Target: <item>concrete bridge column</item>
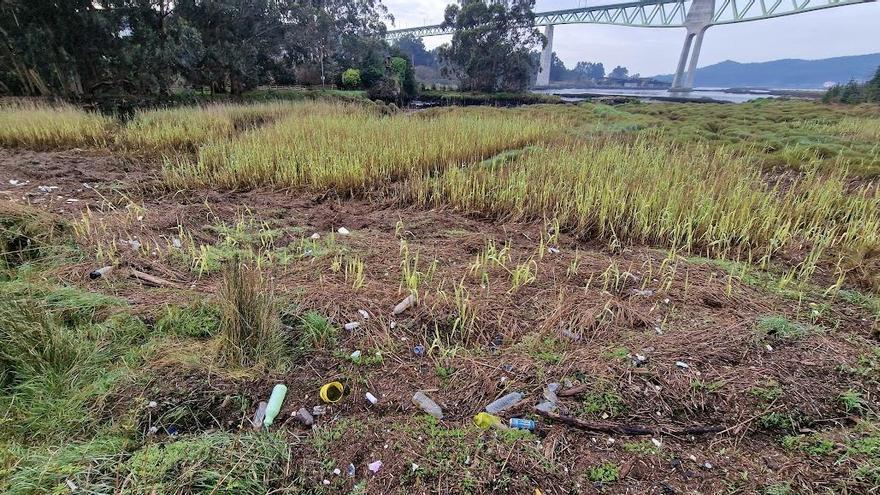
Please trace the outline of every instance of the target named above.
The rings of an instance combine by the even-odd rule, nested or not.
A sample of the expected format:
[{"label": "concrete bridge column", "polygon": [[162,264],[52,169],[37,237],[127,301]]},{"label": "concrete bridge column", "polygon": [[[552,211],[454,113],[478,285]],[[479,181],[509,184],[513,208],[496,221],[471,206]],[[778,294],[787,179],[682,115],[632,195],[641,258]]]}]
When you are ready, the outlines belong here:
[{"label": "concrete bridge column", "polygon": [[689,65],[685,85],[686,88],[693,88],[695,73],[701,49],[701,47],[704,35],[709,26],[705,26],[697,32],[694,43],[693,51]]},{"label": "concrete bridge column", "polygon": [[550,70],[552,62],[554,25],[548,25],[545,29],[545,35],[547,42],[541,54],[540,65],[540,71],[537,76],[536,85],[539,86],[548,86],[550,82]]},{"label": "concrete bridge column", "polygon": [[[693,0],[685,20],[686,36],[677,68],[670,91],[689,91],[692,87],[705,31],[712,25],[714,14],[715,0]],[[692,54],[691,49],[692,42],[694,44]]]}]

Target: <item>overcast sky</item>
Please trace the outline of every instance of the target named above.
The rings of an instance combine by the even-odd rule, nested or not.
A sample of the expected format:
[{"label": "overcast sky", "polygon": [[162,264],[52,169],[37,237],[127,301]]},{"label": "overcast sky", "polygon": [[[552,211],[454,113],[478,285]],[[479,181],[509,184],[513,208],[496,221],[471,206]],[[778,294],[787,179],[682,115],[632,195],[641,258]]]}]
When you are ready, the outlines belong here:
[{"label": "overcast sky", "polygon": [[[786,58],[812,59],[880,52],[880,1],[866,4],[846,6],[766,20],[713,27],[708,30],[704,42],[699,65],[703,66],[729,59],[741,62],[755,62]],[[601,62],[609,69],[621,64],[645,76],[672,73],[685,35],[682,28],[641,28],[583,24],[555,26],[554,49],[569,68],[581,60]],[[383,0],[395,19],[395,29],[442,22],[447,0]],[[536,12],[578,7],[584,4],[583,0],[537,0]],[[428,37],[423,40],[430,49],[447,41],[448,37]],[[587,5],[618,3],[605,0],[592,2]]]}]

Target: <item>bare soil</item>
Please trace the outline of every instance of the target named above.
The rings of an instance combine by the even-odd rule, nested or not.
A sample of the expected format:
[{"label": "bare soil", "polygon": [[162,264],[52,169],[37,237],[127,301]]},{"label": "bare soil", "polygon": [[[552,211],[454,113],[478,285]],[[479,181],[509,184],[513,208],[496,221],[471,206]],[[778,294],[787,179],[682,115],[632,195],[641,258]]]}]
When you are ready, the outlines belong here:
[{"label": "bare soil", "polygon": [[[175,282],[188,288],[147,287],[118,270],[109,279],[87,280],[96,263],[83,263],[58,272],[63,282],[122,297],[148,322],[154,321],[166,305],[214,297],[219,280],[217,273],[199,275],[178,259],[163,254],[181,225],[197,242],[216,243],[218,234],[209,226],[251,218],[286,231],[273,245],[291,248],[314,231],[325,237],[344,225],[352,233],[335,241],[365,262],[365,285],[357,290],[332,268],[333,256],[311,257],[270,268],[279,298],[325,315],[337,325],[359,320],[360,329],[340,332],[339,348],[312,352],[286,374],[234,375],[211,364],[210,342],[193,340],[160,351],[141,381],[122,385],[104,406],[108,420],[125,414],[125,404],[154,401],[159,405],[136,412],[140,430],[160,425],[159,437],[168,433],[162,415],[185,406],[192,414],[174,420],[179,434],[246,428],[257,402],[267,398],[274,383],[285,382],[290,390],[279,421],[297,447],[292,468],[305,471],[317,485],[330,476],[315,459],[326,455],[339,466],[357,465],[356,479],[341,481],[347,488],[366,476],[370,493],[464,493],[463,472],[477,479],[475,492],[542,493],[754,493],[781,481],[815,492],[847,485],[853,494],[867,488],[851,481],[852,463],[783,448],[783,435],[818,432],[840,437],[848,435],[857,418],[842,409],[839,394],[855,387],[876,399],[878,382],[849,372],[877,341],[875,317],[862,307],[810,293],[800,300],[742,282],[715,264],[695,259],[680,260],[670,286],[664,286],[665,251],[639,245],[612,250],[603,242],[560,234],[554,254],[543,250],[534,282],[512,293],[508,273],[497,267],[490,269],[488,286],[469,273],[469,267],[489,240],[510,245],[512,266],[537,252],[545,225],[503,222],[452,211],[411,209],[388,200],[321,197],[289,191],[167,191],[159,185],[157,166],[99,152],[42,153],[0,150],[0,200],[36,205],[77,223],[88,209],[107,227],[83,249],[92,253],[100,243],[138,238],[144,250],[119,249],[123,264]],[[589,386],[586,393],[561,399],[559,412],[589,420],[663,430],[695,426],[721,426],[717,435],[631,437],[587,432],[541,419],[531,411],[550,382]],[[465,428],[492,399],[515,389],[529,398],[511,416],[532,417],[540,424],[534,438],[506,442],[494,441],[496,433]],[[346,397],[317,420],[319,426],[358,425],[319,453],[304,428],[289,417],[301,407],[318,406],[317,388],[332,379],[346,383]],[[418,253],[422,272],[436,259],[436,273],[425,285],[420,305],[395,318],[390,310],[401,298],[401,237]],[[436,448],[410,398],[416,390],[426,390],[446,411],[442,427],[463,429],[463,436]],[[462,280],[477,315],[474,334],[467,340],[451,331],[458,311],[452,302],[453,284]],[[779,314],[807,328],[800,339],[758,338],[755,328],[759,318]],[[462,344],[456,354],[416,356],[411,349],[419,343],[429,348],[435,339]],[[586,472],[605,462],[619,467],[619,481],[591,484]],[[592,414],[584,410],[604,390],[621,398],[618,410]],[[384,354],[381,364],[357,365],[343,358],[355,350],[378,350]],[[774,428],[761,422],[773,412],[792,419],[792,428]],[[659,453],[634,452],[633,441],[652,446],[652,438],[662,443]],[[622,274],[606,287],[603,276],[614,263]],[[385,465],[375,476],[367,472],[366,464],[380,458]],[[420,478],[413,475],[412,464],[436,467]],[[760,389],[780,388],[779,396],[762,398]],[[362,399],[368,390],[380,399],[376,407]],[[646,364],[634,366],[635,354],[647,356]],[[577,258],[577,274],[568,273]]]}]

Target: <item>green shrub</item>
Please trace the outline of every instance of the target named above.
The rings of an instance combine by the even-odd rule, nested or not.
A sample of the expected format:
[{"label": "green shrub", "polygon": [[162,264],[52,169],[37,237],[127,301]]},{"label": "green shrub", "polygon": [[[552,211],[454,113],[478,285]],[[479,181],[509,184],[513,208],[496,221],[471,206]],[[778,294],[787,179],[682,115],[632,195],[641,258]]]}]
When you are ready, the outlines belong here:
[{"label": "green shrub", "polygon": [[403,104],[403,95],[400,83],[396,77],[390,76],[383,76],[368,88],[367,95],[369,99],[382,101],[388,103]]},{"label": "green shrub", "polygon": [[361,86],[361,74],[359,70],[353,68],[349,68],[341,75],[342,83],[345,88],[351,89],[355,89]]},{"label": "green shrub", "polygon": [[617,481],[619,477],[619,469],[614,463],[607,462],[597,466],[593,467],[588,470],[588,477],[591,482],[608,483]]}]

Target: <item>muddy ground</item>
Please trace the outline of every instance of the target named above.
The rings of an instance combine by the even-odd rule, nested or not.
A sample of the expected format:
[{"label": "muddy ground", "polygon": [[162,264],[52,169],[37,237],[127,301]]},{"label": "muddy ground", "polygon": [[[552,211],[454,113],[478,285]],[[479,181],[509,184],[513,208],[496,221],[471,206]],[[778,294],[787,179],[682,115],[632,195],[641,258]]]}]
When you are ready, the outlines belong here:
[{"label": "muddy ground", "polygon": [[[346,492],[364,479],[369,493],[629,493],[756,493],[790,485],[790,493],[868,493],[877,488],[857,471],[865,461],[848,450],[877,405],[877,316],[862,305],[824,296],[821,289],[808,287],[797,297],[749,277],[731,276],[729,266],[646,246],[611,246],[600,240],[547,233],[548,225],[513,223],[450,211],[412,209],[389,198],[342,198],[285,191],[168,191],[160,184],[158,165],[104,153],[75,151],[52,153],[0,151],[0,201],[31,204],[77,224],[84,261],[51,274],[63,283],[124,298],[145,322],[155,322],[168,305],[182,305],[216,296],[221,272],[196,268],[187,246],[223,244],[217,225],[242,223],[279,230],[270,247],[287,256],[265,264],[280,300],[295,314],[316,310],[340,328],[337,347],[307,352],[287,373],[231,373],[212,362],[210,340],[184,339],[160,351],[139,382],[120,384],[103,407],[108,421],[129,413],[127,404],[157,402],[155,409],[139,408],[136,425],[146,442],[171,442],[168,426],[179,437],[245,429],[256,403],[267,398],[274,383],[285,382],[290,390],[278,423],[294,448],[287,464],[317,488],[329,479],[334,492]],[[503,416],[536,419],[536,434],[514,436],[469,426],[486,404],[509,391],[522,391],[527,399]],[[643,436],[583,430],[541,417],[532,409],[552,381],[584,392],[559,399],[559,413],[612,428],[639,427],[654,432]],[[497,265],[488,269],[488,283],[469,269],[489,241],[510,246],[510,267],[534,257],[535,280],[513,292],[509,274]],[[346,396],[316,420],[320,432],[340,428],[342,436],[318,447],[310,430],[290,418],[301,407],[319,406],[318,387],[334,379],[346,384]],[[405,240],[424,276],[418,306],[394,318],[390,310],[403,297],[401,240]],[[469,336],[456,331],[455,285],[466,289],[476,321]],[[446,412],[438,430],[409,400],[416,390],[425,390]],[[759,320],[781,315],[799,329],[795,337],[761,333]],[[354,255],[364,262],[364,285],[356,289],[336,263]],[[828,439],[833,447],[817,455],[784,443],[785,437]],[[111,251],[120,268],[104,279],[89,281],[88,273],[102,264],[94,259]],[[304,255],[303,240],[315,233],[333,241],[326,254]],[[131,267],[171,282],[154,288],[127,276]],[[840,397],[852,389],[862,394],[864,409],[848,411]],[[356,349],[382,360],[356,363],[347,357]],[[604,464],[617,468],[616,480],[604,479],[595,469]],[[707,427],[715,432],[687,435],[672,430]],[[379,473],[369,473],[365,465],[378,459],[384,463]],[[376,406],[363,400],[366,391],[380,398]],[[344,476],[349,462],[357,467],[355,479]],[[412,352],[416,344],[430,349],[425,357]],[[355,331],[340,330],[354,320],[361,324]],[[238,238],[236,249],[256,241]],[[341,226],[352,234],[332,235]]]}]

